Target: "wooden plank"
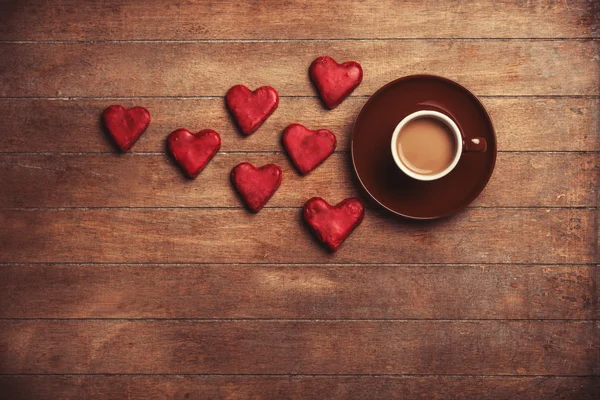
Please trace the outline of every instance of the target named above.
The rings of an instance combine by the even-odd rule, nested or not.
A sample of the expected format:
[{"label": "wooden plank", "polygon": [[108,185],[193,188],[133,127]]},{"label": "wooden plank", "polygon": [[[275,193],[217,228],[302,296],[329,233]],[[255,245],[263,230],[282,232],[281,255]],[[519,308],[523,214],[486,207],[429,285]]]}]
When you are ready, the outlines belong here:
[{"label": "wooden plank", "polygon": [[508,398],[518,400],[596,400],[600,394],[600,377],[471,377],[449,376],[192,376],[188,375],[166,376],[35,376],[0,376],[0,390],[12,400],[54,400],[58,398],[65,400],[93,399],[134,400],[188,399],[190,400],[251,398],[256,399],[376,399],[399,398],[408,399],[437,398],[463,400],[474,399],[504,400]]},{"label": "wooden plank", "polygon": [[197,265],[1,265],[0,280],[3,290],[0,294],[0,318],[156,318],[245,319],[249,318],[284,319],[596,319],[600,317],[600,308],[597,303],[600,268],[592,266],[522,266],[488,265],[452,266],[345,266]]},{"label": "wooden plank", "polygon": [[283,4],[268,2],[239,2],[235,0],[196,2],[176,2],[166,5],[160,1],[94,2],[83,7],[77,0],[60,0],[47,7],[41,0],[13,1],[0,1],[0,37],[6,40],[117,40],[140,39],[144,40],[236,39],[279,38],[294,39],[317,38],[384,38],[439,37],[450,38],[599,37],[600,25],[597,16],[600,12],[597,2],[590,0],[551,1],[547,0],[523,3],[515,0],[458,1],[431,3],[414,0],[399,2],[389,0],[365,2],[355,1],[336,4],[321,0],[307,4],[301,0],[287,1]]},{"label": "wooden plank", "polygon": [[[344,112],[330,112],[322,108],[315,98],[284,98],[280,100],[279,108],[256,134],[243,138],[237,133],[221,99],[169,99],[43,100],[22,99],[18,100],[0,99],[0,118],[3,122],[0,131],[3,139],[0,145],[0,152],[113,152],[114,148],[101,128],[100,115],[103,109],[112,104],[119,103],[128,107],[142,105],[149,109],[152,115],[152,123],[133,148],[132,152],[163,152],[165,148],[164,140],[169,133],[181,127],[197,130],[210,127],[222,134],[222,151],[281,151],[280,138],[281,132],[290,122],[298,122],[313,128],[325,127],[336,133],[338,140],[338,150],[349,150],[349,142],[352,125],[366,99],[361,97],[351,97],[344,102]],[[600,104],[597,98],[525,98],[482,98],[495,124],[499,150],[580,151],[600,150]]]},{"label": "wooden plank", "polygon": [[[441,40],[405,40],[396,41],[210,42],[192,43],[188,42],[166,43],[147,42],[119,43],[0,43],[0,97],[147,96],[223,96],[232,85],[242,83],[255,87],[268,84],[275,87],[281,95],[313,96],[315,92],[309,81],[307,69],[316,56],[327,54],[339,60],[357,59],[364,68],[365,79],[355,91],[354,95],[369,95],[386,83],[402,76],[420,73],[443,75],[462,83],[479,95],[599,95],[600,88],[599,42],[590,40],[576,41],[541,41],[521,40],[499,41],[465,40],[456,42]],[[343,113],[346,107],[342,105],[333,112]]]},{"label": "wooden plank", "polygon": [[[110,155],[0,155],[0,186],[4,189],[0,200],[0,207],[147,207],[151,206],[172,207],[241,207],[242,203],[229,182],[229,173],[234,166],[243,161],[248,161],[258,166],[274,162],[283,168],[284,178],[280,188],[266,207],[300,207],[303,200],[317,194],[327,198],[343,198],[357,195],[358,191],[353,176],[349,154],[338,153],[331,156],[325,164],[306,177],[299,176],[285,154],[218,154],[196,181],[190,181],[183,176],[179,169],[167,154],[114,156]],[[600,157],[594,153],[499,153],[496,172],[488,188],[473,205],[478,206],[595,206],[597,188],[600,184]]]},{"label": "wooden plank", "polygon": [[282,320],[242,321],[128,321],[1,320],[0,325],[0,348],[4,349],[0,372],[4,374],[38,373],[65,374],[80,373],[223,374],[481,374],[542,375],[594,375],[599,373],[600,326],[597,321],[289,321]]},{"label": "wooden plank", "polygon": [[[362,224],[335,254],[329,254],[317,243],[301,221],[301,209],[265,209],[256,215],[241,209],[168,209],[57,209],[1,210],[0,218],[0,262],[128,262],[257,263],[557,263],[597,263],[597,209],[469,209],[447,219],[425,223],[414,223],[396,218],[380,210],[368,210]],[[342,198],[329,198],[330,203],[337,203]]]}]

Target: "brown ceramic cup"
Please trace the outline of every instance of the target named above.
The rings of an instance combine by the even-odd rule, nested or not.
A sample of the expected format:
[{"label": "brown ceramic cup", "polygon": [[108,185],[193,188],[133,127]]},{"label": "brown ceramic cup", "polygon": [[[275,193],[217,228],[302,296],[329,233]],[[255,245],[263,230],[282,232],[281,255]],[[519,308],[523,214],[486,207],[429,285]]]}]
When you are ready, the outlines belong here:
[{"label": "brown ceramic cup", "polygon": [[[391,141],[391,150],[394,161],[401,171],[411,178],[422,181],[431,181],[439,179],[449,174],[455,168],[464,152],[484,152],[487,148],[487,144],[485,139],[481,137],[469,138],[466,137],[455,122],[447,115],[438,111],[426,110],[421,110],[410,114],[400,121],[394,130]],[[434,174],[421,174],[410,169],[404,163],[401,156],[398,152],[398,137],[401,131],[406,124],[418,118],[432,118],[441,122],[446,125],[452,134],[455,141],[454,154],[451,162],[445,169]]]}]

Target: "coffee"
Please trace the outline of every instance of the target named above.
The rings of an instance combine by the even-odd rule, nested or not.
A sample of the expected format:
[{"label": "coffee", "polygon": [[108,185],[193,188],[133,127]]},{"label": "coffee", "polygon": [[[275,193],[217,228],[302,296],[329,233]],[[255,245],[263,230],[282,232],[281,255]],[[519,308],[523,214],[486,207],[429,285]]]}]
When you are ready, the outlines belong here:
[{"label": "coffee", "polygon": [[402,163],[409,169],[417,174],[426,175],[434,175],[443,171],[451,165],[456,154],[457,148],[455,136],[446,124],[433,117],[421,117],[410,121],[403,126],[398,135],[397,142],[397,149],[398,155]]}]

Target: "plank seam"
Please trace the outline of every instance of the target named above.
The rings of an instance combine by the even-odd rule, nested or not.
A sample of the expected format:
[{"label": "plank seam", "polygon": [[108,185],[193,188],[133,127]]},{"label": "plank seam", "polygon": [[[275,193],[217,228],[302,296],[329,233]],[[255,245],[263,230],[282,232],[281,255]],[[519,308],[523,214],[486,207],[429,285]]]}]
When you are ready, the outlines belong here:
[{"label": "plank seam", "polygon": [[167,267],[174,266],[188,266],[192,267],[211,266],[244,267],[265,266],[269,267],[282,266],[296,267],[308,266],[317,268],[342,267],[424,267],[470,267],[493,266],[503,267],[508,266],[529,266],[534,267],[538,266],[547,267],[600,267],[597,262],[583,263],[554,263],[518,262],[500,263],[496,262],[464,263],[375,263],[371,262],[367,263],[272,263],[265,262],[249,263],[202,262],[197,262],[193,263],[187,262],[125,262],[121,263],[109,262],[13,262],[2,261],[0,266],[95,266],[163,266]]},{"label": "plank seam", "polygon": [[[18,155],[47,156],[89,156],[100,155],[121,156],[122,154],[113,151],[91,152],[32,152],[4,151],[0,150],[0,156]],[[582,155],[593,154],[599,154],[600,150],[498,150],[497,153],[502,154],[504,153],[509,154],[578,154]],[[251,151],[219,151],[217,155],[286,155],[286,151],[276,150],[255,150]],[[132,151],[127,153],[128,156],[163,156],[168,154],[165,152],[156,152]],[[351,155],[351,150],[336,150],[332,154],[343,155]]]},{"label": "plank seam", "polygon": [[221,323],[268,322],[286,323],[290,322],[319,323],[358,322],[428,322],[453,323],[458,322],[462,323],[477,322],[538,322],[547,323],[559,322],[583,324],[587,324],[599,322],[600,318],[574,319],[556,319],[550,318],[546,319],[538,318],[500,318],[496,319],[488,318],[467,318],[459,319],[437,318],[367,318],[363,319],[357,318],[315,318],[311,319],[305,318],[202,318],[101,318],[95,317],[85,318],[81,317],[65,318],[49,318],[39,317],[35,318],[27,317],[20,318],[14,317],[0,317],[0,322],[64,322],[68,321],[81,322],[111,321],[112,322],[178,322]]},{"label": "plank seam", "polygon": [[[0,207],[0,211],[21,211],[25,212],[34,211],[67,211],[74,210],[78,211],[113,210],[161,210],[165,211],[180,210],[245,210],[246,208],[242,206],[147,206],[113,206],[115,207],[105,206],[92,207],[86,206],[69,206],[65,207]],[[537,210],[541,209],[548,210],[561,210],[563,209],[570,210],[574,209],[592,211],[600,209],[598,206],[469,206],[465,208],[475,210],[479,209],[490,210]],[[265,206],[263,210],[301,210],[303,206]],[[369,210],[379,210],[379,208],[365,207]]]},{"label": "plank seam", "polygon": [[[224,100],[224,95],[220,96],[74,96],[64,97],[42,96],[0,96],[0,101],[15,100],[37,100],[60,101],[98,100]],[[579,99],[596,99],[600,98],[600,94],[596,95],[577,95],[567,94],[545,95],[516,95],[477,95],[478,98],[497,99],[519,99],[523,98],[542,99],[559,99],[563,98],[568,99],[572,98]],[[280,95],[279,99],[313,99],[317,100],[319,96],[311,95]],[[368,99],[372,95],[351,95],[347,99]]]},{"label": "plank seam", "polygon": [[316,43],[329,42],[400,42],[423,41],[466,41],[473,41],[477,42],[486,41],[494,41],[498,42],[513,41],[542,42],[554,41],[570,42],[577,41],[581,42],[590,41],[599,41],[600,37],[592,36],[586,37],[510,37],[506,38],[500,37],[462,37],[458,38],[438,37],[408,37],[352,38],[305,38],[283,39],[272,38],[254,39],[231,38],[227,39],[105,39],[87,40],[83,39],[59,40],[0,40],[0,44],[35,44],[40,45],[63,44],[200,44],[204,43],[208,44],[215,43],[281,43],[312,42]]},{"label": "plank seam", "polygon": [[0,377],[27,377],[34,376],[45,377],[49,376],[68,377],[93,377],[97,376],[110,377],[209,377],[309,377],[363,377],[378,378],[397,377],[401,378],[438,377],[460,377],[483,378],[521,378],[525,379],[530,378],[548,378],[548,377],[565,379],[574,378],[596,378],[600,379],[600,375],[529,375],[525,374],[521,375],[509,374],[494,375],[488,374],[387,374],[170,374],[148,373],[68,373],[64,374],[54,373],[0,373]]}]

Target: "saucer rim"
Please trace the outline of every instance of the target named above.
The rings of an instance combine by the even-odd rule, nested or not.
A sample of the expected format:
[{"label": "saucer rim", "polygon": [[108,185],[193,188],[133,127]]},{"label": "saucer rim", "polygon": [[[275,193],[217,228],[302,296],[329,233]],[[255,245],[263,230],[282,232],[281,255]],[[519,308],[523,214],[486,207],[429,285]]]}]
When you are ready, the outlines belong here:
[{"label": "saucer rim", "polygon": [[[462,85],[448,78],[442,76],[430,74],[414,74],[401,77],[387,83],[381,87],[373,94],[369,98],[362,107],[354,121],[352,128],[350,146],[352,165],[355,175],[364,191],[378,204],[386,210],[397,216],[413,220],[435,220],[445,218],[455,214],[469,206],[483,191],[489,182],[494,171],[498,152],[496,131],[491,117],[489,112],[485,106],[477,96],[473,92]],[[416,216],[400,212],[393,209],[384,204],[369,191],[362,180],[357,168],[355,160],[355,150],[354,145],[356,133],[356,124],[366,107],[379,95],[390,87],[407,80],[418,80],[421,79],[432,79],[441,81],[455,86],[464,91],[474,99],[477,104],[484,112],[489,122],[491,136],[494,142],[494,151],[490,166],[490,170],[482,184],[481,189],[469,197],[458,207],[439,215],[425,216]],[[446,176],[439,179],[444,179],[448,176]]]}]

